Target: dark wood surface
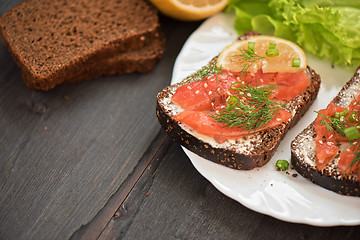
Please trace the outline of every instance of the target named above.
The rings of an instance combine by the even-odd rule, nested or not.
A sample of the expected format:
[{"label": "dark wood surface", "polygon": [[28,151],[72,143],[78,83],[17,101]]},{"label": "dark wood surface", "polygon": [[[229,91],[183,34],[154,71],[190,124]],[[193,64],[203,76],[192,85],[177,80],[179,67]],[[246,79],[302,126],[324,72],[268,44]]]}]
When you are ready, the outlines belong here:
[{"label": "dark wood surface", "polygon": [[[156,94],[170,82],[173,64],[185,40],[199,26],[200,22],[180,22],[162,16],[161,21],[167,40],[165,55],[154,70],[148,74],[135,74],[105,77],[57,87],[53,90],[46,92],[32,91],[23,84],[19,70],[4,45],[0,44],[0,239],[357,239],[360,235],[360,226],[323,228],[283,222],[250,210],[219,192],[197,172],[179,146],[171,141],[161,129],[155,115]],[[0,5],[0,16],[16,5],[22,0],[1,0]]]}]

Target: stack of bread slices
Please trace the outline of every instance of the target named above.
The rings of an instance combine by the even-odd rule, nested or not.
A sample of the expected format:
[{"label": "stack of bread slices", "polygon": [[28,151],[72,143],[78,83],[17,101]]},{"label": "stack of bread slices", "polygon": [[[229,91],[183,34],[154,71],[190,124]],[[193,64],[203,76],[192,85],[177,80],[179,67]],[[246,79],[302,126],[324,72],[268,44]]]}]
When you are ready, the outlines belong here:
[{"label": "stack of bread slices", "polygon": [[105,75],[139,72],[145,73],[151,71],[163,54],[165,40],[160,28],[157,10],[145,0],[109,0],[105,1],[91,0],[78,0],[74,1],[64,0],[26,0],[0,17],[0,33],[3,43],[9,50],[20,68],[25,84],[30,88],[36,90],[49,90],[60,84],[79,81],[94,78]]}]

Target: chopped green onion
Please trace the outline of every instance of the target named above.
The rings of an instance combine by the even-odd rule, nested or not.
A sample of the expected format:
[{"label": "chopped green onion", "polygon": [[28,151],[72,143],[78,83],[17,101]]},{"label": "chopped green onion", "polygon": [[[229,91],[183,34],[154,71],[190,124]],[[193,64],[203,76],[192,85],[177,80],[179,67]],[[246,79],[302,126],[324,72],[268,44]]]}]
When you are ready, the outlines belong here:
[{"label": "chopped green onion", "polygon": [[269,48],[266,52],[266,56],[269,57],[275,57],[279,55],[279,51],[276,49],[271,49]]},{"label": "chopped green onion", "polygon": [[268,50],[266,52],[266,56],[269,57],[274,57],[279,55],[279,51],[276,48],[276,43],[270,43]]},{"label": "chopped green onion", "polygon": [[239,101],[239,99],[235,96],[231,96],[227,101],[227,103],[231,105],[232,104],[238,103]]},{"label": "chopped green onion", "polygon": [[298,58],[293,58],[292,61],[292,67],[300,67],[300,59]]},{"label": "chopped green onion", "polygon": [[288,169],[289,167],[289,162],[286,160],[277,160],[276,165],[279,169],[284,171]]},{"label": "chopped green onion", "polygon": [[334,117],[338,119],[342,118],[340,117],[345,117],[349,114],[349,110],[347,109],[345,109],[341,112],[335,112],[335,113]]},{"label": "chopped green onion", "polygon": [[253,51],[254,53],[255,46],[255,42],[248,42],[248,50]]},{"label": "chopped green onion", "polygon": [[357,119],[358,113],[355,111],[353,111],[350,115],[348,119],[349,123],[354,123]]},{"label": "chopped green onion", "polygon": [[357,128],[356,126],[351,126],[353,127],[349,127],[345,129],[343,130],[345,131],[343,131],[347,139],[350,141],[360,138],[360,133]]},{"label": "chopped green onion", "polygon": [[345,117],[349,115],[350,111],[348,109],[344,109],[341,113],[340,111],[340,117],[344,116]]},{"label": "chopped green onion", "polygon": [[276,43],[270,43],[269,48],[270,49],[275,49],[276,47]]}]

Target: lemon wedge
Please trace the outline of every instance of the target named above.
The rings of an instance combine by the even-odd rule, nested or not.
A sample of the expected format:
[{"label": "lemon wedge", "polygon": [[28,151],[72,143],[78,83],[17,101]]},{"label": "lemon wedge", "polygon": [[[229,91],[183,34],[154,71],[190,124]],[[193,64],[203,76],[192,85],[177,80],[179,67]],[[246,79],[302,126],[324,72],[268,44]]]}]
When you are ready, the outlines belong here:
[{"label": "lemon wedge", "polygon": [[150,0],[156,7],[159,11],[168,16],[179,20],[186,21],[190,21],[201,20],[213,15],[219,12],[228,4],[227,0]]},{"label": "lemon wedge", "polygon": [[261,57],[250,66],[247,71],[255,73],[261,68],[264,73],[279,72],[285,72],[294,73],[303,71],[307,65],[305,53],[298,45],[290,41],[276,37],[263,35],[257,35],[259,36],[254,36],[242,41],[237,41],[226,47],[223,50],[220,54],[217,61],[217,66],[230,71],[239,72],[244,69],[243,65],[247,62],[242,55],[244,50],[251,49],[257,55]]}]

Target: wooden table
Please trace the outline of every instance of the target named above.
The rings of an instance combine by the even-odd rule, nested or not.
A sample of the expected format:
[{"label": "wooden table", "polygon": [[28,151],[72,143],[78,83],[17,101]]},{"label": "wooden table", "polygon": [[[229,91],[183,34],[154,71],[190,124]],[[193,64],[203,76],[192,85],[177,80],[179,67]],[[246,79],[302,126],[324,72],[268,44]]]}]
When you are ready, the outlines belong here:
[{"label": "wooden table", "polygon": [[[360,236],[360,227],[318,227],[284,222],[250,210],[219,192],[197,172],[178,144],[173,143],[160,127],[155,114],[156,94],[170,82],[173,64],[184,42],[202,22],[180,22],[161,16],[161,23],[167,39],[165,56],[150,74],[134,74],[105,77],[57,87],[49,92],[32,91],[23,84],[19,70],[4,45],[0,45],[0,239],[337,239],[354,239]],[[7,0],[0,3],[0,15],[20,2]]]}]

